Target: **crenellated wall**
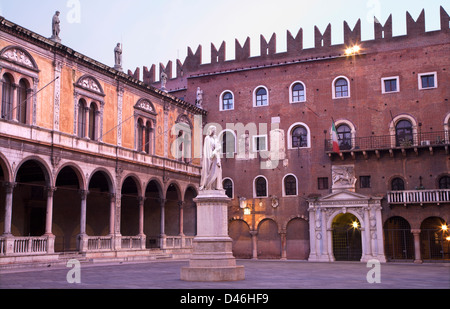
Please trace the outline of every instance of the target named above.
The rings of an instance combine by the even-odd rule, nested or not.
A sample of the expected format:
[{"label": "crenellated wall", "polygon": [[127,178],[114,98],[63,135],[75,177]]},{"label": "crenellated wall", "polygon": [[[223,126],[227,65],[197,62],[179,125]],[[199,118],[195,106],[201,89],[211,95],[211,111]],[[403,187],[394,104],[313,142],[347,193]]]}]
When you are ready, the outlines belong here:
[{"label": "crenellated wall", "polygon": [[[160,88],[161,84],[160,77],[156,73],[164,71],[168,77],[166,88],[171,92],[186,89],[186,78],[193,75],[238,69],[251,66],[258,66],[270,64],[281,63],[288,61],[299,61],[299,57],[304,60],[342,55],[346,46],[351,46],[362,43],[361,32],[361,20],[359,19],[353,28],[344,20],[343,26],[344,44],[332,45],[332,28],[330,23],[322,34],[317,25],[314,30],[314,48],[304,49],[303,34],[303,28],[294,36],[288,29],[286,36],[287,50],[278,54],[276,49],[277,39],[275,32],[268,41],[262,34],[260,38],[260,55],[251,57],[250,40],[248,36],[243,44],[236,39],[234,60],[226,60],[226,42],[222,42],[219,49],[211,42],[211,63],[202,63],[202,45],[199,45],[194,53],[192,48],[188,46],[187,56],[183,62],[176,60],[175,76],[173,76],[173,62],[169,61],[166,65],[160,63],[158,72],[155,63],[150,68],[143,66],[142,82]],[[425,13],[424,9],[415,21],[409,12],[406,13],[407,35],[393,37],[393,29],[392,16],[391,14],[383,25],[375,16],[374,18],[374,39],[363,42],[366,49],[384,43],[398,42],[398,40],[414,40],[418,37],[435,34],[446,33],[450,32],[449,22],[450,17],[442,6],[440,10],[441,29],[437,31],[426,32],[425,23]],[[141,69],[137,68],[133,73],[130,69],[128,74],[141,81]]]}]

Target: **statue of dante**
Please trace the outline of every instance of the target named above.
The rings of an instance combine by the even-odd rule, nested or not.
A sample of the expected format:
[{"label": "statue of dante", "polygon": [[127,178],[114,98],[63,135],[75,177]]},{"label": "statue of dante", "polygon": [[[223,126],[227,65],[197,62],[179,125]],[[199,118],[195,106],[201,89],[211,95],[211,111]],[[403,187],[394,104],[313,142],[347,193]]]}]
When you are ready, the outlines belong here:
[{"label": "statue of dante", "polygon": [[54,39],[59,40],[60,28],[60,21],[59,17],[60,13],[59,11],[56,11],[53,17],[52,22],[52,37],[50,38]]},{"label": "statue of dante", "polygon": [[222,190],[222,169],[220,155],[221,149],[220,142],[216,135],[216,126],[212,126],[208,129],[208,133],[205,139],[204,144],[203,152],[202,165],[201,182],[200,191],[207,190]]},{"label": "statue of dante", "polygon": [[160,78],[161,82],[161,89],[165,91],[166,90],[166,86],[168,78],[168,76],[165,71],[164,69],[163,71],[162,69]]}]

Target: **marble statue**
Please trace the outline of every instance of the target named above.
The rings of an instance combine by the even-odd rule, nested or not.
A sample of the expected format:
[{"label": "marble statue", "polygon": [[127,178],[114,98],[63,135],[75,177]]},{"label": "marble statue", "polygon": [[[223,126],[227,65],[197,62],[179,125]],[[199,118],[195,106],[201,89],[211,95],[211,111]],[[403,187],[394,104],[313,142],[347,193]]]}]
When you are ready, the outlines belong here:
[{"label": "marble statue", "polygon": [[52,35],[51,39],[55,41],[60,42],[61,41],[59,37],[60,31],[60,21],[59,17],[60,13],[59,11],[56,11],[53,17],[52,22]]},{"label": "marble statue", "polygon": [[114,50],[115,58],[115,68],[121,70],[122,68],[122,51],[121,44],[119,43],[117,43],[117,45]]},{"label": "marble statue", "polygon": [[203,98],[203,92],[199,86],[197,90],[196,106],[202,108]]},{"label": "marble statue", "polygon": [[222,178],[221,153],[221,149],[220,142],[216,135],[216,126],[212,126],[208,129],[208,133],[204,141],[202,164],[201,182],[200,191],[207,190],[222,190]]}]

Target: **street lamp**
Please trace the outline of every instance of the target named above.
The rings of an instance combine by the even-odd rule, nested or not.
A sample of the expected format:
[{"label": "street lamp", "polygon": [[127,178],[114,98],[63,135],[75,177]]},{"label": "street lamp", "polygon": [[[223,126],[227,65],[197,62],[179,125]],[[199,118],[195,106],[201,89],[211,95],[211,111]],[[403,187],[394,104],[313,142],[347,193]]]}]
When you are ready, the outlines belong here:
[{"label": "street lamp", "polygon": [[359,45],[355,45],[351,47],[350,47],[345,50],[345,54],[346,56],[350,56],[358,54],[361,50],[361,47]]}]

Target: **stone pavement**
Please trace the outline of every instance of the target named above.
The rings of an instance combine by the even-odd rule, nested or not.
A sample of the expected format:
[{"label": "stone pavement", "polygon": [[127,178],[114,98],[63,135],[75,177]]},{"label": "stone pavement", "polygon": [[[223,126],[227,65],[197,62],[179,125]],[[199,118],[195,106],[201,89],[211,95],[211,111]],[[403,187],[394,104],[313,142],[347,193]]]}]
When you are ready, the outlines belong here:
[{"label": "stone pavement", "polygon": [[450,289],[450,264],[420,264],[394,263],[380,264],[380,277],[381,283],[368,283],[367,278],[368,272],[372,270],[365,263],[351,262],[321,263],[312,263],[300,261],[238,260],[236,264],[245,266],[246,280],[237,282],[220,282],[216,283],[184,282],[180,280],[180,268],[188,265],[188,261],[160,261],[140,263],[82,264],[79,272],[81,283],[67,283],[67,274],[73,269],[62,266],[33,269],[23,269],[1,270],[0,275],[0,289],[153,289],[202,289],[241,290],[258,289],[262,290],[273,289]]}]

